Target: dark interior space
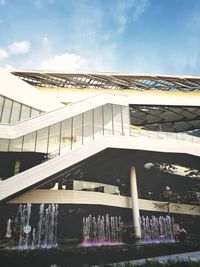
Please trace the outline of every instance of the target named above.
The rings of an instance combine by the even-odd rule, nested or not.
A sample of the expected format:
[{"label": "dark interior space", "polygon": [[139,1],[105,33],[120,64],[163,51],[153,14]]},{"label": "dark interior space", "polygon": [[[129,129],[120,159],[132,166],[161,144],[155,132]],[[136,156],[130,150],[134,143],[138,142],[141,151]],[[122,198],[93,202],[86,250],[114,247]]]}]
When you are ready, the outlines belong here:
[{"label": "dark interior space", "polygon": [[42,153],[28,152],[0,152],[0,177],[3,181],[4,180],[14,175],[15,174],[22,172],[35,166],[43,162],[46,158],[46,154]]},{"label": "dark interior space", "polygon": [[166,186],[170,187],[174,193],[180,193],[188,191],[194,191],[198,192],[200,187],[200,177],[195,177],[197,178],[186,176],[178,175],[174,173],[160,171],[154,168],[148,169],[144,167],[145,164],[151,162],[158,164],[176,164],[188,168],[199,168],[199,161],[198,157],[192,156],[187,154],[165,153],[132,150],[116,149],[107,149],[67,169],[53,177],[46,182],[41,183],[38,187],[43,189],[48,188],[52,188],[57,181],[59,184],[59,189],[61,189],[63,185],[67,185],[67,189],[72,189],[71,181],[76,180],[103,183],[118,186],[121,195],[130,196],[130,186],[129,182],[130,176],[130,170],[131,166],[136,166],[139,198],[149,198],[148,192],[154,192],[150,195],[156,199],[160,198],[162,193]]}]

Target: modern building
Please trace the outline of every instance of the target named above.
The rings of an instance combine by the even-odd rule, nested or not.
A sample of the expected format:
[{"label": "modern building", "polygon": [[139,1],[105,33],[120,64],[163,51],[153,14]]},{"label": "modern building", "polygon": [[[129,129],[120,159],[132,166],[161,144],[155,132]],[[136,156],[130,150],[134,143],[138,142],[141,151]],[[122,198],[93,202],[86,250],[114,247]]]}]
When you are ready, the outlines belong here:
[{"label": "modern building", "polygon": [[142,75],[111,73],[67,73],[30,71],[0,71],[0,183],[1,237],[5,236],[7,221],[14,216],[20,204],[32,203],[33,208],[42,203],[46,204],[57,203],[59,212],[58,227],[61,234],[72,236],[82,228],[82,218],[91,215],[96,218],[100,215],[121,216],[123,221],[133,225],[135,236],[141,238],[140,216],[163,216],[169,214],[173,217],[177,225],[184,224],[190,234],[198,233],[198,225],[200,221],[200,168],[200,77],[184,76],[150,75]]}]

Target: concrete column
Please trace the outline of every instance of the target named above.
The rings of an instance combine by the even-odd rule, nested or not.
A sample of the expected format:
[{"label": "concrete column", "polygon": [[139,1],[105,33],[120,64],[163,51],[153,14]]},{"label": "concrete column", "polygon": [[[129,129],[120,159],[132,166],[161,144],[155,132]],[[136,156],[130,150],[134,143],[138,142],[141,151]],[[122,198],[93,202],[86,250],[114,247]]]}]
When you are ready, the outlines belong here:
[{"label": "concrete column", "polygon": [[139,211],[138,196],[137,186],[136,171],[135,167],[131,167],[130,179],[131,195],[132,208],[133,220],[133,226],[135,234],[135,237],[140,239],[141,237],[141,233],[139,217],[140,217]]}]

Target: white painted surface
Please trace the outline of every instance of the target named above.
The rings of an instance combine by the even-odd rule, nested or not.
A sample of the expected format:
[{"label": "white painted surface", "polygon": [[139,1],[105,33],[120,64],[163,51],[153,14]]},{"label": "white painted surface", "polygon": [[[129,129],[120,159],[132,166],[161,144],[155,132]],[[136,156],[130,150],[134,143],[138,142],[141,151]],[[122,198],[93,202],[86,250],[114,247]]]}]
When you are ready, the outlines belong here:
[{"label": "white painted surface", "polygon": [[[14,203],[19,204],[26,203],[30,202],[34,204],[44,203],[73,204],[79,204],[100,205],[132,209],[131,198],[129,197],[104,193],[94,192],[81,191],[69,190],[56,190],[36,189],[33,190],[29,191],[18,196],[8,201],[7,203]],[[157,201],[141,199],[138,199],[139,207],[140,210],[168,213],[167,212],[166,202]],[[170,213],[181,214],[196,215],[200,215],[200,207],[198,206],[182,204],[170,203]]]},{"label": "white painted surface", "polygon": [[139,218],[140,218],[139,209],[138,197],[137,182],[136,171],[135,167],[132,166],[130,172],[130,178],[131,196],[132,209],[133,221],[133,225],[134,229],[135,237],[140,239],[141,237],[141,230]]},{"label": "white painted surface", "polygon": [[43,111],[48,111],[56,109],[63,106],[63,104],[59,103],[55,98],[49,95],[47,95],[43,93],[34,87],[12,74],[9,71],[5,70],[0,70],[0,95],[7,96],[5,97],[11,98],[11,99],[30,106]]},{"label": "white painted surface", "polygon": [[128,97],[128,104],[142,105],[140,104],[147,105],[160,105],[181,106],[185,105],[188,106],[200,106],[200,92],[190,92],[172,91],[150,90],[144,90],[138,91],[140,90],[116,89],[111,89],[93,88],[95,89],[87,88],[82,89],[76,88],[44,88],[38,87],[38,89],[46,95],[49,95],[61,102],[71,103],[75,103],[83,100],[87,98],[96,96],[103,93],[107,93],[118,94],[123,95]]}]

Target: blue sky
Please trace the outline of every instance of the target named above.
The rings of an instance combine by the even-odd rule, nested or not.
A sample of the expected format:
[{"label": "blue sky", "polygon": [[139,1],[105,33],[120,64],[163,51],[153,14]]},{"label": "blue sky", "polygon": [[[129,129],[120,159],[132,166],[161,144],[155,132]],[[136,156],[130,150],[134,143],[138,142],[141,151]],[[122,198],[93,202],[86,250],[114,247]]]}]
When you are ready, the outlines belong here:
[{"label": "blue sky", "polygon": [[186,75],[200,75],[200,0],[195,0],[0,0],[0,68],[31,70],[84,71],[99,71],[141,73],[152,73]]}]

